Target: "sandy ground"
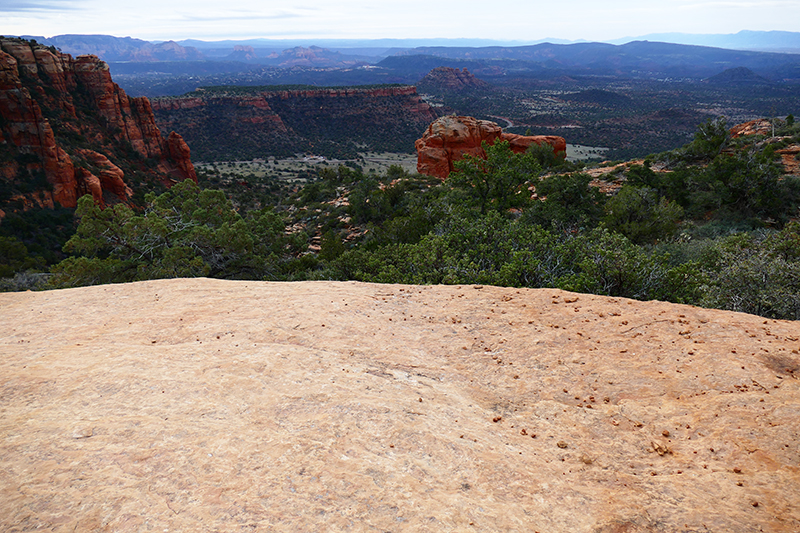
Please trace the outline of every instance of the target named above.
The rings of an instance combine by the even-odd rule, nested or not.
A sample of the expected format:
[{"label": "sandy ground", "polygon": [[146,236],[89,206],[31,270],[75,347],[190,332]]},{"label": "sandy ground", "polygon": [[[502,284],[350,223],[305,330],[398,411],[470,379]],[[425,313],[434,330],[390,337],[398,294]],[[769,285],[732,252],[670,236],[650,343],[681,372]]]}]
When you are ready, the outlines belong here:
[{"label": "sandy ground", "polygon": [[168,280],[55,291],[0,294],[0,531],[506,531],[583,533],[800,531],[800,381],[800,324],[658,302],[641,302],[562,292],[467,286],[409,286],[322,282],[277,283],[194,280]]}]

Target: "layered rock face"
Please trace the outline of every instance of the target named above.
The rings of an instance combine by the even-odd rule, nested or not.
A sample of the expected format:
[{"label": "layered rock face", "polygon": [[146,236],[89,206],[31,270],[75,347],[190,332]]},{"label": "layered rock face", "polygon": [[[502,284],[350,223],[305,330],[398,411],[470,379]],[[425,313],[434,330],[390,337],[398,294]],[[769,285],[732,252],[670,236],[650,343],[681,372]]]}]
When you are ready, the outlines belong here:
[{"label": "layered rock face", "polygon": [[337,147],[360,144],[377,151],[408,151],[420,130],[438,116],[435,110],[422,100],[413,86],[388,86],[368,88],[350,87],[318,89],[280,90],[265,91],[240,88],[236,92],[200,90],[185,96],[153,99],[153,109],[160,128],[180,130],[190,145],[196,158],[203,160],[219,160],[233,157],[246,159],[271,155],[293,155],[299,152],[308,152],[336,157]]},{"label": "layered rock face", "polygon": [[645,302],[543,289],[466,286],[416,286],[321,282],[279,283],[201,279],[177,279],[63,290],[0,294],[0,530],[9,532],[318,531],[623,533],[800,532],[800,380],[800,323],[654,301]]},{"label": "layered rock face", "polygon": [[516,153],[524,152],[533,144],[541,145],[546,144],[551,146],[556,155],[566,155],[566,142],[564,138],[555,136],[526,136],[503,133],[502,128],[493,122],[462,116],[445,116],[438,119],[429,125],[422,138],[418,139],[415,144],[418,156],[417,171],[444,180],[454,168],[453,163],[465,157],[487,157],[481,143],[485,142],[491,146],[498,141],[508,141],[512,150]]},{"label": "layered rock face", "polygon": [[800,176],[800,144],[793,144],[785,148],[776,150],[776,153],[780,154],[783,166],[787,174],[791,174],[796,176]]},{"label": "layered rock face", "polygon": [[[0,143],[10,156],[0,161],[1,175],[12,188],[38,173],[44,174],[50,190],[36,191],[33,196],[49,198],[49,206],[58,203],[65,207],[74,207],[80,194],[91,193],[100,204],[108,200],[127,202],[132,193],[121,165],[143,172],[167,185],[183,179],[197,180],[186,143],[175,133],[164,139],[157,127],[148,98],[129,98],[121,88],[113,82],[107,65],[94,56],[72,56],[20,40],[2,39],[0,43],[0,127]],[[23,193],[11,200],[25,201]],[[137,157],[141,163],[135,167]]]},{"label": "layered rock face", "polygon": [[[225,126],[221,121],[236,123],[257,125],[273,134],[288,136],[290,132],[279,115],[270,107],[269,99],[263,94],[248,96],[195,96],[171,98],[160,98],[152,100],[152,109],[160,124],[164,126],[180,128],[190,140],[199,136],[208,129],[222,130]],[[201,120],[190,120],[190,118],[201,117]]]}]

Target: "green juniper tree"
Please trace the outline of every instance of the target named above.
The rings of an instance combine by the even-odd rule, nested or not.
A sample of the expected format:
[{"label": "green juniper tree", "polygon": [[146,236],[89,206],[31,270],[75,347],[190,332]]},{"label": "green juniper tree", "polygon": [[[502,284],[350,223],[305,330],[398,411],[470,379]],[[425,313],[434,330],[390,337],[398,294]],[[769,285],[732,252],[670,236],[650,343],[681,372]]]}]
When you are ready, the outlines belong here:
[{"label": "green juniper tree", "polygon": [[252,211],[244,218],[235,211],[230,201],[221,191],[201,190],[189,179],[159,196],[147,195],[145,213],[138,213],[122,203],[103,209],[96,205],[88,195],[80,199],[76,213],[80,220],[77,232],[65,245],[65,251],[75,255],[53,267],[55,286],[69,286],[163,278],[207,276],[234,279],[240,278],[255,279],[276,277],[290,238],[284,235],[284,221],[270,209]]}]

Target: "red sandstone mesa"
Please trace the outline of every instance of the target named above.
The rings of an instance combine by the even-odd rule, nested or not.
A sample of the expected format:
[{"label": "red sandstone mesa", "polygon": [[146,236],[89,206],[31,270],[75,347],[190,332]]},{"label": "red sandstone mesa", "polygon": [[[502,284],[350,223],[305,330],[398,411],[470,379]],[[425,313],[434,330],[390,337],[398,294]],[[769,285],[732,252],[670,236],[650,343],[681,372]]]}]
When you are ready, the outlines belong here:
[{"label": "red sandstone mesa", "polygon": [[454,91],[461,91],[467,89],[487,89],[491,87],[490,84],[476,77],[465,68],[461,70],[449,67],[437,67],[430,71],[419,83],[419,87],[435,87],[439,89]]},{"label": "red sandstone mesa", "polygon": [[438,119],[429,126],[421,138],[415,144],[418,155],[417,171],[421,173],[445,180],[454,167],[453,163],[467,156],[486,157],[482,142],[492,145],[499,140],[508,141],[512,150],[516,153],[524,152],[533,144],[549,144],[556,154],[566,154],[566,142],[564,138],[555,136],[526,136],[503,133],[501,127],[493,122],[462,116],[445,116]]}]

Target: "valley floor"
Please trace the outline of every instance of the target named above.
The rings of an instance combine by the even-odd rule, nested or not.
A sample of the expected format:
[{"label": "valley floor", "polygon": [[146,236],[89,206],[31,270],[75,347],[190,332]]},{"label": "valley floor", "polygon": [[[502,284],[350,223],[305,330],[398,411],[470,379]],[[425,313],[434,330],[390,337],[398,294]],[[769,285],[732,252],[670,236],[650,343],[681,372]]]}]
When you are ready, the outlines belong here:
[{"label": "valley floor", "polygon": [[[270,176],[286,181],[306,182],[299,175],[308,171],[326,167],[335,169],[340,165],[359,165],[365,173],[374,172],[380,174],[384,173],[393,164],[401,167],[410,174],[416,173],[417,154],[385,152],[381,153],[373,152],[365,152],[356,160],[348,160],[330,159],[319,156],[302,156],[291,158],[274,158],[256,159],[249,161],[195,162],[195,166],[197,170],[209,171],[215,169],[219,171],[244,175],[251,174],[258,178]],[[567,161],[603,160],[608,148],[567,144]]]}]

